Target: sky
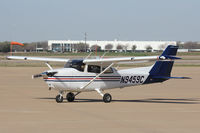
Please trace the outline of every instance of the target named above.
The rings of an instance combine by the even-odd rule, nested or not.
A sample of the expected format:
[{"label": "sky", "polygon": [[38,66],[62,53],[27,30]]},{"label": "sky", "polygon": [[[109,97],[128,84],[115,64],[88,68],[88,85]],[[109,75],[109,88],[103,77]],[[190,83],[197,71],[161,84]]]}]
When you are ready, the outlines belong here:
[{"label": "sky", "polygon": [[11,41],[28,42],[52,40],[84,40],[84,33],[87,32],[87,40],[125,40],[148,41],[200,41],[200,0],[0,0],[0,41]]}]

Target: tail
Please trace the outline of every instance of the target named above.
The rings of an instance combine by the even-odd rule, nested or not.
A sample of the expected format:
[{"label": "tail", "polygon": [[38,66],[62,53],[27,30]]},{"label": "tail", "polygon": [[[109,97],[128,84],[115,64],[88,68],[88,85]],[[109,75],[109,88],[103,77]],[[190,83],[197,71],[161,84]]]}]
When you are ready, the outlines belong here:
[{"label": "tail", "polygon": [[[149,76],[147,80],[146,79],[146,83],[161,82],[162,82],[169,79],[174,78],[181,79],[185,79],[189,77],[171,77],[171,72],[173,67],[174,61],[172,60],[168,60],[170,61],[156,61],[156,62],[153,66],[149,72]],[[177,53],[178,47],[179,46],[169,45],[168,46],[161,55],[160,57],[166,57],[170,59],[181,59],[177,57],[175,57]]]},{"label": "tail", "polygon": [[[152,68],[149,73],[150,73],[151,76],[165,76],[169,77],[171,76],[171,72],[174,62],[175,61],[156,61],[156,62]],[[161,56],[168,57],[172,57],[176,56],[177,52],[178,46],[169,45],[164,51],[161,55]]]}]

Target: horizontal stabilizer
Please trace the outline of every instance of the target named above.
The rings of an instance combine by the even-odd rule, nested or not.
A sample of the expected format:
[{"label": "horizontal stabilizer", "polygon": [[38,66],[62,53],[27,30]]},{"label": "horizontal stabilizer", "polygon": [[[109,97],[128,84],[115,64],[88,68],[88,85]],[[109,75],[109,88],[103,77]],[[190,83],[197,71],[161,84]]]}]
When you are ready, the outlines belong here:
[{"label": "horizontal stabilizer", "polygon": [[166,59],[171,59],[173,60],[178,59],[182,59],[180,57],[172,56],[165,56]]},{"label": "horizontal stabilizer", "polygon": [[181,59],[180,57],[172,56],[165,55],[165,58],[168,59],[174,60]]},{"label": "horizontal stabilizer", "polygon": [[174,77],[160,76],[154,76],[151,78],[160,79],[192,79],[189,77]]}]

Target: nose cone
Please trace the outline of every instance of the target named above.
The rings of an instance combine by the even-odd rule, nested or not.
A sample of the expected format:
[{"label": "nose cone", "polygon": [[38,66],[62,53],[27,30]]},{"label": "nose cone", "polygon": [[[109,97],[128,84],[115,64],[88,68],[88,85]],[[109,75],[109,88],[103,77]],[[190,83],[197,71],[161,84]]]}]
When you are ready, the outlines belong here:
[{"label": "nose cone", "polygon": [[52,70],[44,72],[44,76],[45,75],[49,77],[52,77],[56,75],[58,72],[59,71],[55,71]]}]

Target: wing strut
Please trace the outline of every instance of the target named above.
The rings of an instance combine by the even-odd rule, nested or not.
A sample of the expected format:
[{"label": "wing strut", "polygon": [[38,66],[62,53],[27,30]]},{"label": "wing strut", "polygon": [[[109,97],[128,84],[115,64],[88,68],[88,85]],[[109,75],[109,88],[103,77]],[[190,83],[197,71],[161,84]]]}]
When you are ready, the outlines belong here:
[{"label": "wing strut", "polygon": [[115,64],[113,63],[111,64],[100,73],[95,77],[91,80],[90,79],[90,83],[89,81],[85,86],[81,87],[81,89],[84,89],[91,84],[94,80],[100,76],[111,67]]},{"label": "wing strut", "polygon": [[48,62],[44,63],[49,67],[50,70],[54,70],[53,69],[49,63]]}]

